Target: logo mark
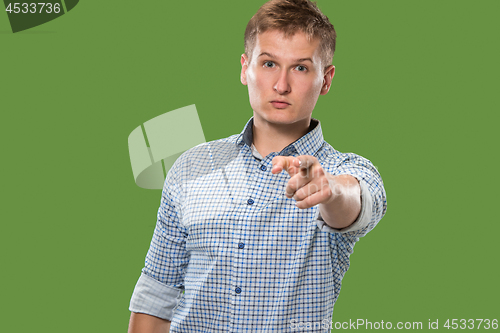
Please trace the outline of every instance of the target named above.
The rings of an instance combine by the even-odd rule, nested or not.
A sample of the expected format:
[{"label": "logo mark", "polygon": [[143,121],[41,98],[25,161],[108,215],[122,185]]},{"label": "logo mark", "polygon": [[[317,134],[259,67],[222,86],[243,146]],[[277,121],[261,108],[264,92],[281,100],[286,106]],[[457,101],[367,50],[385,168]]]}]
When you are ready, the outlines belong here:
[{"label": "logo mark", "polygon": [[185,151],[195,146],[206,142],[195,105],[193,104],[165,113],[147,121],[143,125],[139,126],[132,131],[128,138],[129,154],[133,173],[136,184],[140,187],[147,189],[162,189],[168,171],[180,155]]}]

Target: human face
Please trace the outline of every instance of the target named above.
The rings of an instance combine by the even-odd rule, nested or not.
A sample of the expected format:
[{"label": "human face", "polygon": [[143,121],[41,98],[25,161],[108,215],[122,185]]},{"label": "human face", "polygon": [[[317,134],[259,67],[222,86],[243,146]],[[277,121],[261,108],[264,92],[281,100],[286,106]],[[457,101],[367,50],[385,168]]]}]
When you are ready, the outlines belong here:
[{"label": "human face", "polygon": [[304,33],[298,32],[287,38],[282,31],[272,30],[258,35],[251,57],[251,62],[246,54],[242,54],[241,61],[242,66],[241,77],[241,82],[248,87],[250,104],[254,112],[254,124],[285,125],[301,125],[305,127],[309,126],[312,113],[320,94],[326,94],[329,90],[334,73],[334,66],[329,66],[326,70],[322,63],[320,54],[319,39],[315,38],[309,41]]}]

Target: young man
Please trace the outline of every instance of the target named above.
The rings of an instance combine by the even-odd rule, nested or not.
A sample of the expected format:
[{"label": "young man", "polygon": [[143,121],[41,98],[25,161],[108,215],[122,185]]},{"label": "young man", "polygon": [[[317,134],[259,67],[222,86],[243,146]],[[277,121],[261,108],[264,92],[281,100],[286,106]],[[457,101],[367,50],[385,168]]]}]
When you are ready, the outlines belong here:
[{"label": "young man", "polygon": [[248,87],[253,116],[240,134],[197,146],[181,156],[169,172],[164,187],[156,227],[144,268],[132,296],[130,307],[132,314],[128,332],[196,332],[280,332],[297,331],[300,326],[328,332],[333,311],[355,242],[373,228],[386,212],[386,202],[382,181],[375,167],[367,160],[355,154],[342,154],[324,142],[320,123],[310,117],[318,98],[329,91],[335,68],[331,64],[335,46],[335,30],[328,20],[310,0],[272,0],[262,6],[250,21],[245,32],[245,53],[241,58],[241,82]]}]

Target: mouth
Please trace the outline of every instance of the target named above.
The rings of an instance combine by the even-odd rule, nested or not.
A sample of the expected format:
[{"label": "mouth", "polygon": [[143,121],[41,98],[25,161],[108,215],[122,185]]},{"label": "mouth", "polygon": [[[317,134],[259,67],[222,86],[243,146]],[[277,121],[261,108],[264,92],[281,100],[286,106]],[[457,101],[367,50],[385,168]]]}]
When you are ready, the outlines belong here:
[{"label": "mouth", "polygon": [[292,104],[282,100],[274,100],[270,102],[275,108],[279,109],[283,109],[287,107]]}]

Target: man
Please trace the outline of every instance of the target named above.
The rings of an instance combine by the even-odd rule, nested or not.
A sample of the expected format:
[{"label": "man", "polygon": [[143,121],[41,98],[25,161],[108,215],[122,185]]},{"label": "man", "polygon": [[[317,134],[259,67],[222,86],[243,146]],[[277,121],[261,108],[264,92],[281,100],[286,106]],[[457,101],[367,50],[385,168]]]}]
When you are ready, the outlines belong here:
[{"label": "man", "polygon": [[129,332],[192,332],[289,332],[304,327],[327,332],[343,277],[349,266],[349,257],[357,240],[373,228],[384,215],[386,208],[385,193],[380,175],[369,161],[355,154],[343,154],[333,149],[323,138],[320,123],[311,118],[318,97],[329,91],[335,68],[331,64],[335,46],[335,30],[328,20],[310,0],[272,0],[262,6],[250,21],[245,32],[245,53],[241,58],[241,82],[248,87],[253,116],[240,134],[197,146],[181,156],[167,175],[156,227],[144,268],[132,296]]}]

